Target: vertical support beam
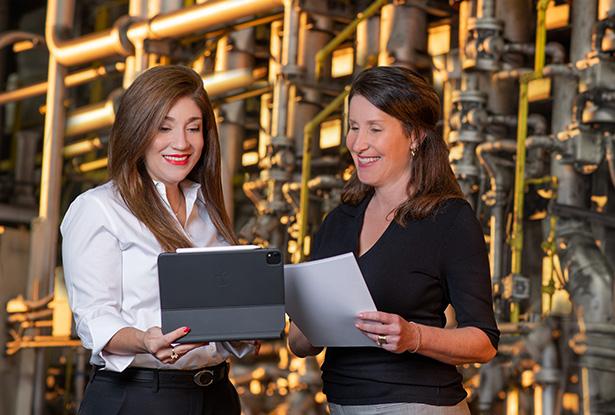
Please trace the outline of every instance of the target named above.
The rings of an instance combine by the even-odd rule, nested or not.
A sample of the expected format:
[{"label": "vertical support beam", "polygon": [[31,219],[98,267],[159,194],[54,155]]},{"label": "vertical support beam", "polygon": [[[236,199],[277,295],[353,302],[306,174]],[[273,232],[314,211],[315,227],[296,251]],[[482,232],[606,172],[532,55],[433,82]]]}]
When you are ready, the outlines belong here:
[{"label": "vertical support beam", "polygon": [[[54,56],[50,53],[48,69],[48,90],[46,100],[47,113],[45,118],[39,211],[39,216],[32,222],[30,262],[28,280],[28,286],[31,287],[30,298],[35,299],[53,292],[54,271],[56,263],[62,171],[62,156],[65,115],[64,101],[65,97],[65,88],[64,81],[68,70],[58,62]],[[19,386],[16,407],[16,414],[30,414],[39,415],[43,413],[44,377],[44,349],[36,349],[36,352],[22,351],[20,358],[20,369]],[[68,29],[72,23],[74,8],[74,0],[48,0],[46,26],[46,37],[53,36],[58,32]]]},{"label": "vertical support beam", "polygon": [[[546,33],[545,17],[548,0],[539,0],[537,7],[537,27],[535,53],[535,65],[533,74],[521,77],[520,82],[517,136],[517,144],[515,178],[513,222],[511,246],[512,246],[511,271],[513,278],[521,273],[523,241],[523,219],[525,176],[526,142],[527,133],[528,101],[528,85],[531,80],[542,77],[545,57]],[[511,305],[511,322],[519,322],[519,304],[513,301]]]}]

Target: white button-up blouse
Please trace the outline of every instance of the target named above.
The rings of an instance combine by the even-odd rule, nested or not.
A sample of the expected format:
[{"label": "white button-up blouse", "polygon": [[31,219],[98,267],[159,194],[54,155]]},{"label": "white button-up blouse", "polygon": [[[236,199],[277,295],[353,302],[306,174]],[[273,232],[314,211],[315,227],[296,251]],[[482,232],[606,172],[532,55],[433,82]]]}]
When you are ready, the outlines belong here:
[{"label": "white button-up blouse", "polygon": [[[107,370],[120,372],[129,366],[166,369],[181,369],[186,370],[215,365],[223,361],[232,353],[240,357],[251,349],[247,345],[237,349],[226,342],[214,343],[192,350],[173,364],[164,364],[150,354],[116,355],[102,350],[108,342],[121,328],[132,327],[142,330],[161,325],[161,317],[157,265],[157,257],[163,250],[149,229],[134,216],[123,201],[113,181],[82,193],[70,206],[61,225],[64,274],[71,308],[76,322],[76,330],[85,348],[92,350],[90,362]],[[218,233],[208,214],[200,189],[200,184],[186,180],[180,184],[186,200],[186,223],[184,231],[196,247],[227,245],[227,243]],[[166,206],[173,216],[167,197],[164,184],[155,181],[155,186]]]}]

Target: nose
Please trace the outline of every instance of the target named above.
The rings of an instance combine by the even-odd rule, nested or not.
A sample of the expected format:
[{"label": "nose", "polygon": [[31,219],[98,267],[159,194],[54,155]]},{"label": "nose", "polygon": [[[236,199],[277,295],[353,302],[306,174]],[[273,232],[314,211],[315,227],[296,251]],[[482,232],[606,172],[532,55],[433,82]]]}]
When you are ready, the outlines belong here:
[{"label": "nose", "polygon": [[189,143],[187,139],[187,132],[183,129],[178,129],[178,131],[174,134],[173,138],[172,147],[173,148],[177,150],[184,150],[188,148],[190,144]]},{"label": "nose", "polygon": [[347,145],[350,151],[354,153],[361,153],[369,148],[369,144],[367,134],[364,129],[359,128],[356,132],[350,131],[347,136]]}]

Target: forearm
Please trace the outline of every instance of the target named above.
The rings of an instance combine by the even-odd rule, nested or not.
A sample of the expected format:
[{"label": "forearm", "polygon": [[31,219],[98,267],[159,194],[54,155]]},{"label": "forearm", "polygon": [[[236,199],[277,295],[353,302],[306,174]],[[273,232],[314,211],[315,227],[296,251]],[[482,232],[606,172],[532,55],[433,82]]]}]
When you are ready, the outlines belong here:
[{"label": "forearm", "polygon": [[295,324],[291,322],[288,341],[290,350],[298,357],[303,357],[316,355],[322,351],[324,347],[316,347],[311,344],[307,338]]},{"label": "forearm", "polygon": [[496,352],[487,335],[481,330],[475,327],[468,327],[453,329],[445,329],[424,325],[420,325],[421,337],[420,348],[419,346],[418,353],[449,364],[457,365],[468,363],[484,363],[489,361],[495,356]]},{"label": "forearm", "polygon": [[119,330],[109,341],[103,350],[109,353],[120,355],[131,355],[143,353],[150,353],[145,346],[145,332],[135,328],[130,327],[126,327]]}]

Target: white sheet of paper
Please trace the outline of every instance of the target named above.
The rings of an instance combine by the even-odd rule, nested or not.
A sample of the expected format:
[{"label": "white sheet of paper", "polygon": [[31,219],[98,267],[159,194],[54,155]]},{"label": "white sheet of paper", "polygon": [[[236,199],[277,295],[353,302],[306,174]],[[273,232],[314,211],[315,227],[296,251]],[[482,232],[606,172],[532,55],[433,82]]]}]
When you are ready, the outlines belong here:
[{"label": "white sheet of paper", "polygon": [[355,258],[352,252],[338,256],[284,267],[285,279],[285,294],[286,312],[314,346],[336,346],[341,347],[376,346],[374,342],[357,329],[354,325],[357,319],[357,314],[362,311],[377,311]]},{"label": "white sheet of paper", "polygon": [[175,253],[183,253],[206,252],[232,251],[253,250],[261,247],[257,245],[226,245],[224,246],[197,247],[183,248],[177,248]]}]

